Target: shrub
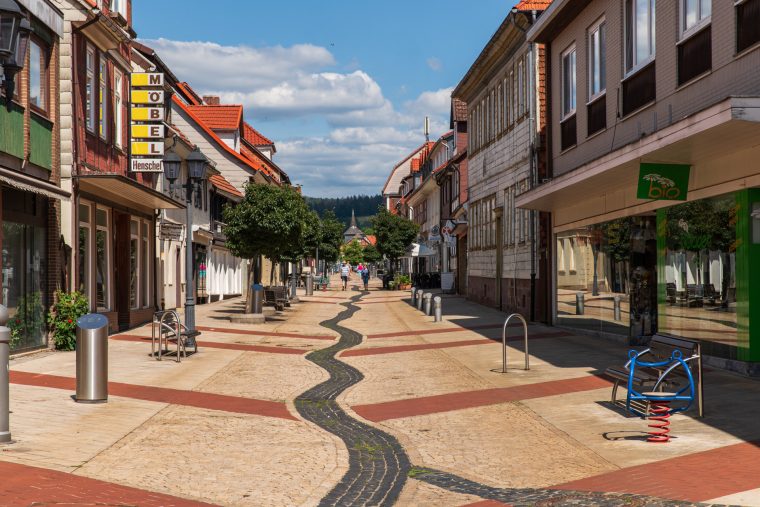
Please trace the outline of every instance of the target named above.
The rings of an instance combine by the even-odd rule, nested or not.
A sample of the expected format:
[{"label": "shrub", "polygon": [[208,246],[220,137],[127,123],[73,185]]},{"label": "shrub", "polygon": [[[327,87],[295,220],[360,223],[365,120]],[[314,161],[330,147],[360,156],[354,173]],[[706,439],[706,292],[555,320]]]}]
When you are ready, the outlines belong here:
[{"label": "shrub", "polygon": [[89,303],[87,298],[80,292],[67,293],[62,291],[56,291],[55,297],[56,302],[51,309],[48,317],[48,321],[53,335],[53,341],[56,349],[61,350],[74,350],[76,345],[76,320],[89,312]]},{"label": "shrub", "polygon": [[397,285],[406,285],[411,284],[411,278],[407,275],[400,275],[396,276],[395,281]]}]

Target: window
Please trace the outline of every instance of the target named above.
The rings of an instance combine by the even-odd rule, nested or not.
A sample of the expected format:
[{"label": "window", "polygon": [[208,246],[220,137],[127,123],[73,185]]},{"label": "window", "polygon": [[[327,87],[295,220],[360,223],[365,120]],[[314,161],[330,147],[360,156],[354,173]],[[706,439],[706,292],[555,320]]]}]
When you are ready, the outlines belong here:
[{"label": "window", "polygon": [[138,308],[138,286],[139,252],[139,222],[132,220],[130,223],[130,279],[129,289],[130,303],[130,308],[134,309]]},{"label": "window", "polygon": [[589,61],[588,65],[589,79],[589,102],[606,91],[606,25],[604,19],[593,25],[589,30],[588,40],[589,48]]},{"label": "window", "polygon": [[515,117],[514,102],[513,97],[514,99],[514,73],[510,70],[508,81],[509,87],[511,94],[508,91],[508,97],[509,111],[508,113],[510,124],[514,123]]},{"label": "window", "polygon": [[48,109],[49,96],[48,65],[48,52],[46,47],[36,38],[31,38],[29,48],[30,61],[29,68],[29,103],[45,113]]},{"label": "window", "polygon": [[525,114],[525,86],[524,67],[522,59],[518,64],[518,83],[517,87],[518,103],[518,116],[521,116]]},{"label": "window", "polygon": [[108,70],[107,61],[103,53],[100,54],[99,75],[99,93],[98,97],[99,103],[99,113],[98,117],[99,123],[99,134],[102,139],[107,139],[108,131],[108,110],[107,106],[108,92]]},{"label": "window", "polygon": [[78,285],[77,290],[89,298],[90,296],[90,285],[91,233],[91,208],[89,204],[79,204],[79,232],[78,255]]},{"label": "window", "polygon": [[711,4],[712,0],[681,0],[681,33],[687,37],[689,32],[693,32],[698,29],[710,20],[711,14]]},{"label": "window", "polygon": [[562,101],[562,113],[563,119],[574,114],[576,110],[576,51],[574,45],[562,54],[562,72],[561,79],[562,93],[561,97]]},{"label": "window", "polygon": [[504,107],[503,96],[503,90],[502,85],[503,84],[499,83],[497,89],[496,99],[498,107],[496,109],[496,122],[497,132],[500,133],[503,131],[504,125],[503,118],[504,116],[503,111]]},{"label": "window", "polygon": [[86,129],[94,133],[95,129],[95,111],[96,107],[95,102],[95,89],[96,85],[95,78],[95,49],[87,43],[86,50],[86,95],[85,99],[86,105]]},{"label": "window", "polygon": [[509,126],[509,86],[507,78],[503,78],[503,94],[502,103],[503,125],[506,130]]},{"label": "window", "polygon": [[736,49],[737,53],[742,51],[760,42],[760,0],[740,0],[736,2]]},{"label": "window", "polygon": [[123,140],[124,102],[122,97],[123,91],[123,77],[120,71],[115,71],[114,76],[114,144],[118,147],[123,147]]},{"label": "window", "polygon": [[109,290],[110,274],[109,263],[110,259],[109,220],[109,214],[107,210],[98,208],[96,212],[96,300],[98,310],[110,310],[110,294]]},{"label": "window", "polygon": [[654,58],[655,52],[655,0],[626,0],[626,28],[625,32],[626,70],[632,72],[642,67]]},{"label": "window", "polygon": [[142,306],[146,308],[149,304],[150,298],[149,281],[148,283],[150,270],[149,267],[149,243],[148,226],[147,222],[142,222],[141,227],[141,258],[140,262],[141,266],[140,275],[141,273],[141,280],[140,280],[142,291]]},{"label": "window", "polygon": [[127,17],[127,0],[110,0],[110,9],[112,12],[116,12],[122,15],[125,20]]}]

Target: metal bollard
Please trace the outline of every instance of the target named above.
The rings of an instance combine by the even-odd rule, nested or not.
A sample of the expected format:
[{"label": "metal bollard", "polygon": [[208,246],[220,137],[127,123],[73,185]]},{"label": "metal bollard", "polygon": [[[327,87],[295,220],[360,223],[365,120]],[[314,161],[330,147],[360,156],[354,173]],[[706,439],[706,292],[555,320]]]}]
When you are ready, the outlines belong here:
[{"label": "metal bollard", "polygon": [[416,305],[418,310],[422,310],[423,298],[423,291],[424,290],[420,289],[417,292]]},{"label": "metal bollard", "polygon": [[290,295],[289,299],[294,300],[297,298],[297,284],[298,282],[297,275],[294,271],[291,276],[290,291]]},{"label": "metal bollard", "polygon": [[411,290],[411,305],[416,307],[417,291],[416,287],[412,287]]},{"label": "metal bollard", "polygon": [[434,311],[434,321],[439,323],[442,319],[442,299],[440,296],[436,296],[433,301]]},{"label": "metal bollard", "polygon": [[8,311],[5,306],[0,305],[0,442],[11,442],[11,434],[9,424],[9,358],[11,333],[9,328],[5,326],[9,318]]},{"label": "metal bollard", "polygon": [[306,277],[305,290],[305,295],[308,296],[312,296],[313,294],[314,280],[313,276],[310,272]]},{"label": "metal bollard", "polygon": [[432,311],[432,293],[425,293],[423,297],[424,301],[424,311],[425,315],[430,316]]},{"label": "metal bollard", "polygon": [[620,321],[621,319],[621,297],[619,296],[614,296],[613,300],[614,302],[614,320],[616,321]]},{"label": "metal bollard", "polygon": [[577,292],[576,295],[576,315],[583,315],[585,310],[584,303],[585,294],[582,292]]}]

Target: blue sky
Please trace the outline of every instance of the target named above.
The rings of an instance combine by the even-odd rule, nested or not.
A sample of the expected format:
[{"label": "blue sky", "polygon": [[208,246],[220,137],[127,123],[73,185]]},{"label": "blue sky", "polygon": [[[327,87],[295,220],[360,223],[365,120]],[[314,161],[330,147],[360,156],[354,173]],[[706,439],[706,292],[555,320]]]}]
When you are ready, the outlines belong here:
[{"label": "blue sky", "polygon": [[431,2],[418,0],[374,2],[326,0],[322,2],[295,0],[280,2],[221,0],[214,2],[195,0],[134,0],[133,5],[133,25],[140,38],[152,46],[180,78],[189,82],[198,92],[220,94],[224,103],[244,103],[247,119],[265,135],[276,141],[278,152],[274,159],[309,196],[336,196],[379,192],[393,164],[423,141],[422,126],[425,114],[431,117],[434,136],[448,129],[449,95],[513,5],[513,0],[479,0],[471,3],[449,0]]}]

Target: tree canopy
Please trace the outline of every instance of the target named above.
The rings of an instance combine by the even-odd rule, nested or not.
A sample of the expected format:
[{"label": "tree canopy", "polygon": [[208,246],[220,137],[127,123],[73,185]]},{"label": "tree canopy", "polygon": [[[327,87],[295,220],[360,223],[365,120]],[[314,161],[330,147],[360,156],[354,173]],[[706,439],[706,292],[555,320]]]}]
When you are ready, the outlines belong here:
[{"label": "tree canopy", "polygon": [[374,230],[377,242],[376,247],[379,253],[394,262],[404,255],[416,238],[419,232],[419,226],[404,217],[390,213],[385,207],[380,206],[377,213],[371,220],[372,226]]},{"label": "tree canopy", "polygon": [[340,252],[343,242],[343,237],[344,225],[336,217],[335,213],[330,210],[328,210],[323,213],[320,225],[320,233],[319,258],[329,263],[338,261],[340,257]]},{"label": "tree canopy", "polygon": [[344,246],[342,254],[342,258],[351,265],[356,265],[360,263],[364,262],[364,250],[362,246],[358,240],[354,240]]}]

